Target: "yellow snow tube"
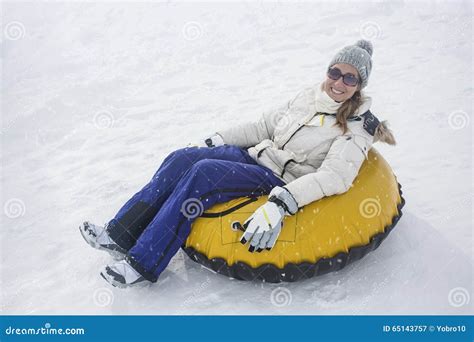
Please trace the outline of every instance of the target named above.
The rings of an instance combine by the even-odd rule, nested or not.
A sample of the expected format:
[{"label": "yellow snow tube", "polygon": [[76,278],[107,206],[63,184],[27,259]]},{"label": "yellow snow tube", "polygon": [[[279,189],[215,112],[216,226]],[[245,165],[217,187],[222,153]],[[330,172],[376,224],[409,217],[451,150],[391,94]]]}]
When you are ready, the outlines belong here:
[{"label": "yellow snow tube", "polygon": [[368,159],[363,164],[351,188],[344,194],[325,197],[300,209],[296,215],[286,217],[279,237],[272,250],[250,253],[247,246],[238,242],[243,231],[232,229],[232,223],[238,221],[242,223],[260,206],[266,202],[267,196],[256,198],[243,197],[228,202],[215,205],[195,221],[183,249],[192,259],[217,272],[237,279],[248,280],[259,279],[270,282],[294,281],[339,270],[351,262],[359,259],[376,248],[395,226],[402,214],[401,209],[405,202],[402,196],[401,187],[387,162],[373,147],[369,152]]}]

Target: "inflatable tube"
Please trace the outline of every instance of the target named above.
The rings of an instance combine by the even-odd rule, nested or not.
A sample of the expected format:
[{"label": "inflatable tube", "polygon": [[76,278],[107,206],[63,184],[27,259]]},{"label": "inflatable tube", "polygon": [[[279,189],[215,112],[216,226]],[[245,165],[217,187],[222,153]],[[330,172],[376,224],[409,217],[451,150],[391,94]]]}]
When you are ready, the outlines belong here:
[{"label": "inflatable tube", "polygon": [[256,198],[246,197],[215,205],[195,221],[183,249],[191,259],[218,273],[241,280],[253,280],[258,279],[274,283],[285,281],[291,282],[340,270],[348,264],[361,258],[371,251],[376,249],[395,226],[402,215],[401,210],[405,203],[402,194],[401,187],[388,164],[373,147],[369,152],[368,158],[363,164],[351,188],[344,194],[325,197],[300,209],[297,214],[286,218],[278,240],[272,250],[250,253],[247,246],[239,242],[242,232],[232,228],[232,223],[238,221],[242,223],[260,206],[266,202],[267,196]]}]

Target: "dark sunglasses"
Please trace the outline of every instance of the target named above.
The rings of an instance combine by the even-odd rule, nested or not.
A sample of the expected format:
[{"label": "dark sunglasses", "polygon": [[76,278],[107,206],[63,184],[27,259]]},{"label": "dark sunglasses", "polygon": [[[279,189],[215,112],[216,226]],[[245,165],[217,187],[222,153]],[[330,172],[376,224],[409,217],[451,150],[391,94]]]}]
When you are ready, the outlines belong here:
[{"label": "dark sunglasses", "polygon": [[336,81],[341,77],[343,78],[343,83],[347,86],[351,86],[351,87],[355,86],[359,83],[359,79],[353,74],[350,73],[342,74],[341,70],[335,67],[333,68],[329,68],[327,74],[328,78],[329,78]]}]

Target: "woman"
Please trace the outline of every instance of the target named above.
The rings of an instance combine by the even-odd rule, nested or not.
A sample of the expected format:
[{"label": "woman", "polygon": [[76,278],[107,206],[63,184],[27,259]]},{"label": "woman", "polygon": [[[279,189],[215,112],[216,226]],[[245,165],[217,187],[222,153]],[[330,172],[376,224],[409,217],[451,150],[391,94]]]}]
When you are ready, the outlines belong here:
[{"label": "woman", "polygon": [[125,287],[148,281],[155,282],[189,235],[193,220],[214,204],[249,195],[269,195],[268,201],[245,221],[241,242],[248,245],[249,252],[270,250],[277,241],[285,215],[293,215],[302,207],[325,196],[344,193],[350,188],[373,143],[379,140],[395,145],[394,137],[384,122],[380,122],[370,111],[371,99],[362,95],[361,91],[367,84],[372,67],[372,43],[362,39],[354,45],[347,46],[337,53],[329,65],[326,81],[303,90],[280,108],[264,113],[257,123],[248,123],[218,132],[206,140],[202,147],[189,147],[172,152],[165,160],[150,182],[121,208],[115,217],[104,227],[85,222],[80,228],[81,234],[92,247],[110,252],[113,256],[125,259],[104,268],[100,275],[114,286]]}]

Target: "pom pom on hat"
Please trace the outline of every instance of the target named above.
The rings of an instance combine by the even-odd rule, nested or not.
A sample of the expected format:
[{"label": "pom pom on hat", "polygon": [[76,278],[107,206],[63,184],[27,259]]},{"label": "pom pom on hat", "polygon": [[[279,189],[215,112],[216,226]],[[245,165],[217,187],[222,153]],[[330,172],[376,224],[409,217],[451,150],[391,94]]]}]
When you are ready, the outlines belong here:
[{"label": "pom pom on hat", "polygon": [[365,50],[369,53],[370,56],[372,56],[373,50],[373,46],[371,42],[367,40],[359,40],[355,45]]}]

